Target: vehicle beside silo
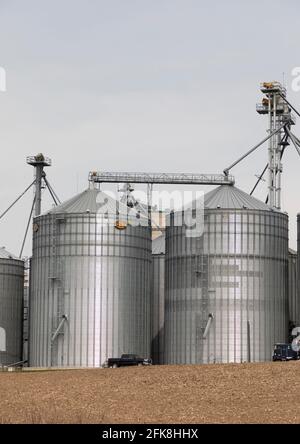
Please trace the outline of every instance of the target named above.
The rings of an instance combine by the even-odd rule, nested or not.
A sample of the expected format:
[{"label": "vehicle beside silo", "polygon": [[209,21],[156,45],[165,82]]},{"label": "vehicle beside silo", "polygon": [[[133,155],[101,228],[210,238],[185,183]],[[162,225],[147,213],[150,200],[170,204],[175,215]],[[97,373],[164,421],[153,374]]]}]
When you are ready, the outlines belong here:
[{"label": "vehicle beside silo", "polygon": [[11,254],[3,247],[0,250],[0,365],[8,366],[22,361],[22,351],[23,343],[22,339],[23,333],[23,305],[24,283],[24,262]]},{"label": "vehicle beside silo", "polygon": [[164,340],[164,325],[165,305],[164,307],[165,299],[165,234],[164,232],[159,236],[152,240],[152,274],[151,297],[151,357],[154,364],[163,364]]},{"label": "vehicle beside silo", "polygon": [[196,237],[186,237],[187,229],[185,225],[178,226],[177,218],[183,219],[182,212],[171,213],[166,229],[165,345],[164,363],[171,364],[218,363],[271,360],[273,345],[279,342],[286,342],[288,331],[288,216],[278,211],[274,211],[267,205],[235,187],[225,185],[212,190],[204,196],[204,220],[203,235]]},{"label": "vehicle beside silo", "polygon": [[147,220],[143,222],[143,216],[96,189],[88,189],[45,214],[35,218],[33,226],[33,254],[31,262],[29,358],[30,366],[46,366],[99,367],[110,357],[118,357],[125,353],[137,354],[146,358],[150,356],[150,303],[151,257],[151,233]]}]

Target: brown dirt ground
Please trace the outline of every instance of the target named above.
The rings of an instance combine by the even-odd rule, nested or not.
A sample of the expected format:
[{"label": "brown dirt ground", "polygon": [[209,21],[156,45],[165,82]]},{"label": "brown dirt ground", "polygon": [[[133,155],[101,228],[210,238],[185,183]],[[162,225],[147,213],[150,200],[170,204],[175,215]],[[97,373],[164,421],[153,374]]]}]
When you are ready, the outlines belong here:
[{"label": "brown dirt ground", "polygon": [[0,373],[0,423],[300,423],[300,362],[281,363],[171,366],[161,366],[108,369],[102,369]]}]

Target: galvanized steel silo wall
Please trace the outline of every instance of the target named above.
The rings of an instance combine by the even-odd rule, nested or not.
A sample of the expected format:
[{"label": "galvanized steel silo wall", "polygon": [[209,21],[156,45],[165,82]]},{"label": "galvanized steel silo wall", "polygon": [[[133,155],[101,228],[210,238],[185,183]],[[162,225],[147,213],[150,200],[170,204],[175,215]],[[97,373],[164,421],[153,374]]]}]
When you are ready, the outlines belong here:
[{"label": "galvanized steel silo wall", "polygon": [[149,227],[136,227],[128,225],[126,229],[120,231],[112,224],[108,224],[103,215],[89,214],[50,214],[35,219],[31,268],[29,357],[31,366],[62,366],[93,367],[102,366],[108,357],[119,357],[123,353],[135,353],[145,357],[150,357],[150,290],[151,268],[151,236]]},{"label": "galvanized steel silo wall", "polygon": [[163,364],[164,340],[164,336],[165,296],[165,235],[163,234],[159,236],[159,237],[152,241],[152,274],[151,297],[151,357],[154,364]]},{"label": "galvanized steel silo wall", "polygon": [[[198,238],[186,238],[185,227],[174,226],[174,218],[170,222],[171,226],[166,228],[166,301],[165,324],[165,362],[174,364],[231,362],[258,361],[271,360],[273,343],[286,341],[288,327],[287,298],[288,216],[277,212],[243,209],[245,210],[206,209],[205,213],[204,234]],[[202,335],[210,322],[210,327],[205,340]],[[248,350],[250,346],[250,357]]]},{"label": "galvanized steel silo wall", "polygon": [[0,349],[0,366],[12,364],[22,361],[22,349],[23,345],[22,340],[23,303],[24,281],[24,261],[2,256],[0,259],[0,318],[1,338],[5,343],[5,351],[1,351],[2,347]]},{"label": "galvanized steel silo wall", "polygon": [[297,291],[296,298],[298,306],[298,320],[299,324],[296,326],[300,326],[300,213],[298,214],[297,215],[297,286],[296,293]]},{"label": "galvanized steel silo wall", "polygon": [[299,301],[297,287],[297,253],[290,248],[288,258],[288,293],[289,317],[290,325],[300,326],[299,305]]}]

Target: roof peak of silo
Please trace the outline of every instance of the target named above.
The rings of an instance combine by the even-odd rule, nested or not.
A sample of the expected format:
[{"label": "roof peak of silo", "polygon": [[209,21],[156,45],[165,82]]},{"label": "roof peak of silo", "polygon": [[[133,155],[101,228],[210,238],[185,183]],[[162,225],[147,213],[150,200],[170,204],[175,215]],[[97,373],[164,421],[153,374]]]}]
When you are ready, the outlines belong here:
[{"label": "roof peak of silo", "polygon": [[0,259],[19,259],[16,256],[7,251],[5,247],[0,247]]},{"label": "roof peak of silo", "polygon": [[[93,188],[89,188],[74,196],[66,201],[46,212],[46,214],[82,214],[86,213],[95,214],[115,214],[117,210],[121,214],[129,214],[133,215],[139,213],[134,209],[130,208],[109,195],[98,189]],[[144,217],[141,213],[140,217]]]},{"label": "roof peak of silo", "polygon": [[204,204],[205,208],[210,209],[248,209],[252,210],[275,211],[265,203],[236,187],[232,185],[220,185],[220,186],[212,190],[204,195]]}]

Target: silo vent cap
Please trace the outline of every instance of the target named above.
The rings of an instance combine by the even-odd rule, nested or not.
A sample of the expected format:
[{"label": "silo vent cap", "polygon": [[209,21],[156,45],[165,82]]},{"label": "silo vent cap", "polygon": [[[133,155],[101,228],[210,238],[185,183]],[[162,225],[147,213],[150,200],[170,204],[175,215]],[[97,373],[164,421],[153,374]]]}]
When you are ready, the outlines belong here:
[{"label": "silo vent cap", "polygon": [[37,154],[36,156],[34,156],[36,161],[44,161],[45,159],[44,155],[41,153]]}]

